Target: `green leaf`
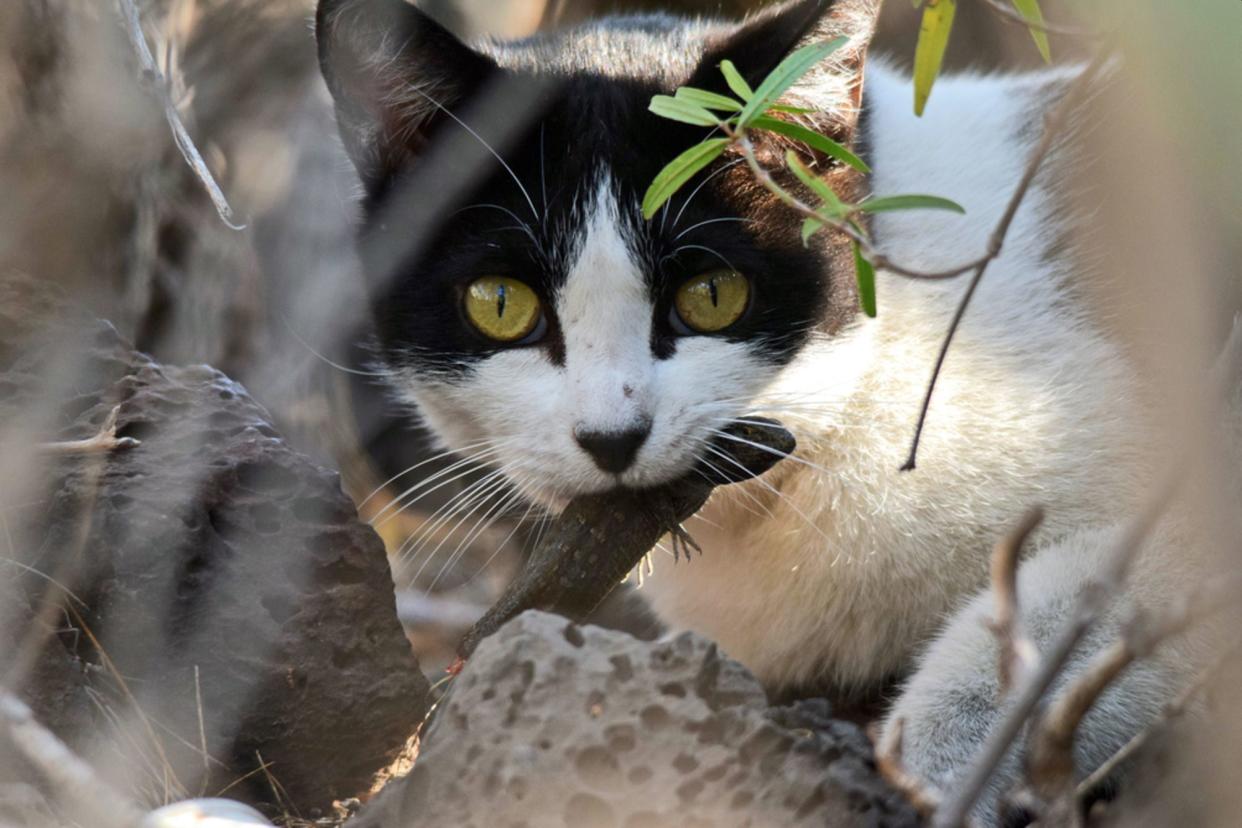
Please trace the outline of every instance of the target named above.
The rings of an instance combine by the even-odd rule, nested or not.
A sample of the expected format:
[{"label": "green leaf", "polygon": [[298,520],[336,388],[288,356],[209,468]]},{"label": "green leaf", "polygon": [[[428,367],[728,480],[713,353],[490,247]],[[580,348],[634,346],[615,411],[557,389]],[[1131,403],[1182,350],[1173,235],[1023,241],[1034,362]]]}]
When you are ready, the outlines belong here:
[{"label": "green leaf", "polygon": [[804,166],[796,154],[791,150],[786,153],[786,160],[790,169],[800,181],[818,195],[823,201],[821,212],[836,218],[843,217],[849,213],[850,209],[825,182],[820,179]]},{"label": "green leaf", "polygon": [[771,111],[794,114],[810,114],[817,111],[814,109],[782,104],[774,104],[767,109]]},{"label": "green leaf", "polygon": [[859,299],[862,310],[869,317],[874,319],[877,315],[876,278],[874,267],[863,255],[859,244],[856,241],[853,245],[853,253],[856,272],[856,280],[859,293]]},{"label": "green leaf", "polygon": [[952,28],[956,9],[956,0],[928,0],[923,12],[919,38],[917,43],[914,67],[915,115],[921,116],[936,79],[940,71]]},{"label": "green leaf", "polygon": [[688,102],[707,109],[719,110],[736,112],[742,110],[742,104],[732,98],[705,90],[688,87],[681,87],[675,91],[675,99],[684,100]]},{"label": "green leaf", "polygon": [[803,222],[801,233],[802,241],[805,247],[814,233],[829,225],[828,219],[820,220],[808,217]]},{"label": "green leaf", "polygon": [[965,208],[953,201],[945,198],[927,195],[912,194],[883,197],[870,197],[856,206],[859,211],[867,213],[872,213],[901,210],[922,209],[931,209],[946,210],[965,215]]},{"label": "green leaf", "polygon": [[657,95],[652,98],[649,108],[650,111],[662,117],[681,122],[704,126],[715,126],[721,121],[718,117],[702,107],[696,104],[664,95]]},{"label": "green leaf", "polygon": [[768,116],[758,116],[750,126],[781,134],[803,143],[864,173],[870,172],[869,166],[853,153],[838,142],[819,133],[798,124],[773,118]]},{"label": "green leaf", "polygon": [[1051,54],[1047,32],[1043,30],[1044,22],[1044,17],[1041,9],[1038,0],[1012,0],[1014,6],[1029,23],[1033,24],[1030,30],[1033,39],[1045,63],[1051,63]]},{"label": "green leaf", "polygon": [[830,41],[813,44],[800,48],[785,58],[765,79],[747,102],[738,117],[740,127],[747,127],[755,117],[763,114],[782,95],[817,64],[846,43],[849,38],[839,37]]},{"label": "green leaf", "polygon": [[653,181],[645,194],[642,205],[643,215],[649,221],[664,203],[697,173],[721,155],[729,143],[728,138],[715,138],[707,140],[688,149],[663,168]]},{"label": "green leaf", "polygon": [[720,68],[730,89],[740,98],[745,101],[749,101],[753,97],[754,92],[732,62],[726,59],[720,64]]}]

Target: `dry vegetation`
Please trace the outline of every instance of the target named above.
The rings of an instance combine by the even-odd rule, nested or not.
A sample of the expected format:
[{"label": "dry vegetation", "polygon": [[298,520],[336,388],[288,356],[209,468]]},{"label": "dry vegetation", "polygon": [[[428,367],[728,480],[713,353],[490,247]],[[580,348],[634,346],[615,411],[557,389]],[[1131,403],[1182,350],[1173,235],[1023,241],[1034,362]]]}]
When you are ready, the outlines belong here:
[{"label": "dry vegetation", "polygon": [[[437,674],[451,659],[456,640],[498,596],[520,562],[528,530],[511,522],[473,534],[456,513],[438,511],[476,478],[456,473],[452,458],[428,456],[417,433],[392,408],[357,342],[365,330],[364,302],[350,263],[349,175],[334,152],[334,130],[307,33],[310,0],[163,0],[138,4],[75,0],[10,0],[0,22],[0,269],[48,282],[165,364],[211,364],[245,385],[299,450],[342,472],[344,486],[383,539],[392,559],[399,610],[425,671]],[[1112,324],[1144,367],[1173,448],[1168,477],[1119,543],[1101,582],[1087,590],[1053,649],[1039,654],[1018,625],[1014,579],[1035,512],[997,546],[994,562],[1001,683],[1014,704],[961,791],[934,791],[902,767],[900,738],[880,748],[879,769],[936,825],[958,825],[1008,747],[1024,739],[1029,749],[1028,784],[1015,798],[1048,825],[1071,824],[1102,790],[1105,774],[1073,767],[1074,729],[1116,675],[1182,630],[1238,603],[1238,580],[1220,577],[1175,602],[1175,612],[1133,619],[1122,638],[1053,702],[1047,694],[1076,645],[1119,587],[1150,528],[1171,504],[1194,512],[1213,548],[1217,571],[1238,571],[1239,541],[1233,461],[1242,429],[1219,412],[1237,403],[1241,345],[1232,310],[1242,305],[1242,165],[1232,147],[1242,129],[1237,85],[1242,63],[1223,32],[1242,30],[1240,14],[1133,11],[1116,37],[1126,63],[1113,101],[1123,131],[1079,136],[1097,161],[1080,182],[1106,204],[1092,227],[1076,228],[1102,255],[1100,280],[1082,286],[1082,301],[1108,306]],[[14,694],[35,669],[32,641],[92,632],[73,619],[73,590],[56,586],[31,611],[31,631],[6,636],[0,709],[9,739],[0,766],[31,762],[60,799],[60,817],[84,825],[134,826],[144,809],[199,792],[169,781],[161,747],[171,738],[134,705],[119,671],[116,697],[105,701],[123,751],[141,754],[142,777],[101,778],[40,726]],[[1131,824],[1234,824],[1242,803],[1228,771],[1240,762],[1237,641],[1168,706],[1165,718],[1124,748],[1107,767],[1155,762],[1167,779],[1099,817]],[[50,377],[46,395],[0,421],[0,568],[37,568],[40,558],[13,529],[44,507],[40,484],[56,456],[126,450],[111,420],[92,436],[59,434],[53,417],[65,385]],[[518,33],[581,19],[605,4],[551,1],[498,3],[424,2],[463,31]],[[1025,29],[965,3],[952,62],[1020,66],[1034,61]],[[908,56],[917,25],[907,3],[890,0],[878,48]],[[337,824],[351,814],[347,805],[314,819],[284,814],[290,824]],[[1067,36],[1057,49],[1080,56],[1092,47]],[[409,490],[438,473],[449,484],[422,492]],[[70,571],[39,571],[45,582],[72,581]],[[0,623],[12,624],[21,613],[0,605]],[[413,479],[383,481],[420,462]],[[1062,4],[1048,4],[1049,19],[1064,20]],[[646,622],[621,610],[632,629]]]}]

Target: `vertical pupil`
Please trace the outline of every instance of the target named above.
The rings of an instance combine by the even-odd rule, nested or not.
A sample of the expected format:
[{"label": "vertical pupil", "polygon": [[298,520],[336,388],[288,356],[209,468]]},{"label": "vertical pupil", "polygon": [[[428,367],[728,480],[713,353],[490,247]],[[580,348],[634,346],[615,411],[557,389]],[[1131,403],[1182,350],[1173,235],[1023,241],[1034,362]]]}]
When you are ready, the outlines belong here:
[{"label": "vertical pupil", "polygon": [[504,283],[500,283],[497,288],[497,317],[502,318],[503,317],[506,304],[506,287]]},{"label": "vertical pupil", "polygon": [[718,307],[718,290],[715,279],[714,277],[709,279],[709,288],[711,301],[714,307]]}]

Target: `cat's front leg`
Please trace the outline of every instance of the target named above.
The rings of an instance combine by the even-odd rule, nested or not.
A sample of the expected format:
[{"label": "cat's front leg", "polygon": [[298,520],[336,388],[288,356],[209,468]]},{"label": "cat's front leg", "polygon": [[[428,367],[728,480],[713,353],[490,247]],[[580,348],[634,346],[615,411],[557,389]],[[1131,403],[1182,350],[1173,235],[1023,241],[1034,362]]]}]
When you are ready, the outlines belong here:
[{"label": "cat's front leg", "polygon": [[[1011,701],[999,688],[997,643],[988,625],[994,611],[993,594],[987,589],[960,609],[921,655],[918,665],[884,722],[882,736],[888,736],[899,719],[903,728],[903,760],[908,770],[942,793],[953,791],[976,760],[981,745]],[[1153,657],[1133,664],[1099,699],[1078,730],[1074,752],[1075,766],[1081,778],[1094,769],[1155,718],[1191,670],[1185,642],[1170,642]],[[1026,561],[1019,570],[1019,597],[1023,627],[1039,649],[1045,653],[1066,622],[1078,596],[1118,534],[1116,529],[1081,532],[1043,549]],[[980,825],[1008,824],[1002,821],[1004,797],[1024,779],[1022,748],[1025,730],[989,779],[974,813]],[[1116,640],[1131,601],[1124,596],[1090,630],[1053,686],[1053,694],[1063,690],[1099,652]],[[1157,544],[1147,554],[1160,556],[1167,552]],[[1141,582],[1135,589],[1146,593]]]}]

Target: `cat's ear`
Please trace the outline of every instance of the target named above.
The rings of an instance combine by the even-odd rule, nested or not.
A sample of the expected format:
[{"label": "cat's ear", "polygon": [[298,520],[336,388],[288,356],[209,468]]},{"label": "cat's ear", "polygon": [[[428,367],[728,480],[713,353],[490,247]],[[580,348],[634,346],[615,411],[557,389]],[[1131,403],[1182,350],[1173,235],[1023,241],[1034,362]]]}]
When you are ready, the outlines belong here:
[{"label": "cat's ear", "polygon": [[730,59],[753,90],[790,53],[805,45],[846,37],[846,42],[791,89],[781,102],[811,106],[821,112],[814,126],[841,141],[851,141],[856,126],[861,99],[863,66],[879,12],[880,0],[796,0],[775,5],[749,18],[736,29],[708,43],[707,51],[689,84],[728,93],[719,67],[722,61]]},{"label": "cat's ear", "polygon": [[403,0],[320,0],[315,18],[320,67],[335,102],[338,123],[347,151],[367,188],[375,186],[419,152],[433,126],[447,110],[471,95],[497,70],[493,61],[471,49],[424,13]]}]

